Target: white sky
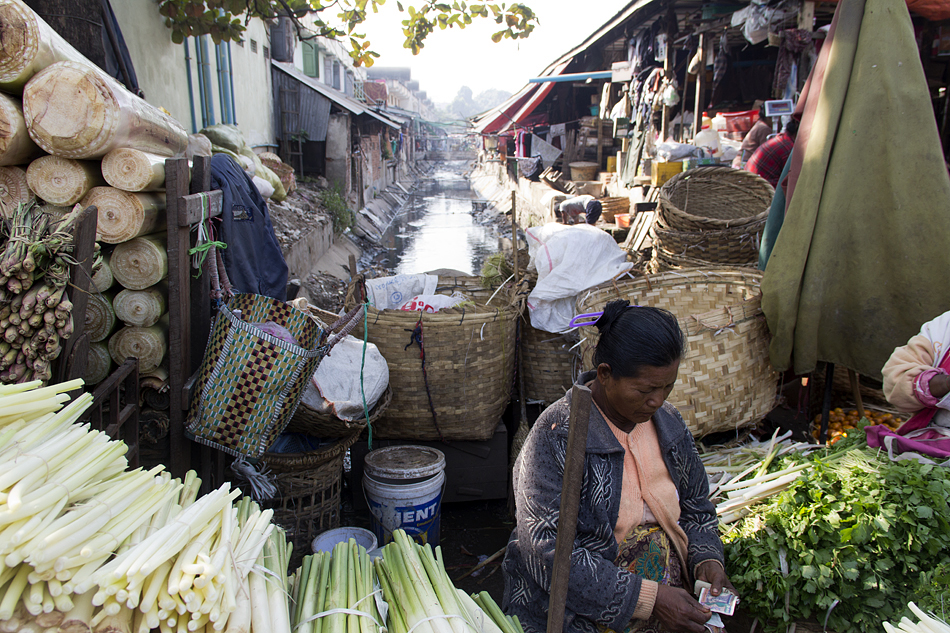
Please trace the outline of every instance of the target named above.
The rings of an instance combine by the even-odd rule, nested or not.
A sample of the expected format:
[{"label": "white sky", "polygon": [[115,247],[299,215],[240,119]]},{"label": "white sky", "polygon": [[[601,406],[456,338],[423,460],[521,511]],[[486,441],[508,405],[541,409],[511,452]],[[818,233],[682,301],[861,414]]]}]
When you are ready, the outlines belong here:
[{"label": "white sky", "polygon": [[[462,86],[468,86],[476,96],[482,91],[494,88],[514,93],[556,59],[579,43],[623,8],[629,0],[520,0],[535,11],[539,23],[527,39],[513,41],[507,38],[495,45],[490,38],[491,33],[501,28],[490,18],[477,19],[463,31],[456,28],[435,31],[426,39],[424,48],[415,56],[402,46],[404,39],[401,22],[405,15],[398,12],[395,0],[388,0],[377,15],[370,13],[362,28],[371,42],[371,49],[381,54],[375,65],[382,67],[411,67],[412,77],[435,103],[451,102]],[[411,0],[402,0],[403,6],[418,5]]]}]

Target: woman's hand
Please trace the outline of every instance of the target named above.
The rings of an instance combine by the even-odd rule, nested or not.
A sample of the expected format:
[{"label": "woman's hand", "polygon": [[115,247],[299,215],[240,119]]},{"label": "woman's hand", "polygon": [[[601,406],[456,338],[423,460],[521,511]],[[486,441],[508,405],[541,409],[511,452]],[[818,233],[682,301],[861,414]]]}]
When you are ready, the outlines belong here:
[{"label": "woman's hand", "polygon": [[711,615],[711,611],[701,605],[684,589],[660,584],[658,590],[652,614],[657,617],[665,629],[677,633],[705,633],[704,625]]},{"label": "woman's hand", "polygon": [[934,398],[941,399],[950,393],[950,375],[944,374],[937,374],[930,380],[929,387],[929,391]]},{"label": "woman's hand", "polygon": [[719,596],[723,588],[727,589],[738,596],[738,593],[728,578],[722,565],[717,560],[708,560],[699,564],[696,571],[696,579],[711,583],[710,593],[714,596]]}]

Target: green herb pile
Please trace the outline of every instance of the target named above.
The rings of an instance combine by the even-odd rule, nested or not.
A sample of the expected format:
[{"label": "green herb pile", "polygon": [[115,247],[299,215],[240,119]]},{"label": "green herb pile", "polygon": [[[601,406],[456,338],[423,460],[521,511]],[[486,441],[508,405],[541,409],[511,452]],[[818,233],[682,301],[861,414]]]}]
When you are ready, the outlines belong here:
[{"label": "green herb pile", "polygon": [[884,453],[866,447],[862,427],[829,450],[803,457],[795,455],[778,460],[773,469],[786,468],[807,459],[816,465],[787,490],[758,507],[724,535],[728,573],[741,595],[743,609],[762,620],[766,631],[782,631],[792,622],[812,619],[839,633],[880,631],[882,621],[899,621],[911,600],[939,614],[950,605],[950,507],[950,469],[921,464],[913,460],[891,462]]}]

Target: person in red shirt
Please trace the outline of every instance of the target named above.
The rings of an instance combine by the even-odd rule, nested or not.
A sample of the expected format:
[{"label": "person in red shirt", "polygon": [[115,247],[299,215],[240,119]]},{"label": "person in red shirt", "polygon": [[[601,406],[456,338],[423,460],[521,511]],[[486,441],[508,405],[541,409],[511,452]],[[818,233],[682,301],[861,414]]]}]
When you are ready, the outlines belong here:
[{"label": "person in red shirt", "polygon": [[785,130],[766,141],[756,149],[744,167],[748,171],[759,175],[769,182],[773,187],[777,187],[781,173],[793,148],[799,123],[794,119],[787,124]]}]

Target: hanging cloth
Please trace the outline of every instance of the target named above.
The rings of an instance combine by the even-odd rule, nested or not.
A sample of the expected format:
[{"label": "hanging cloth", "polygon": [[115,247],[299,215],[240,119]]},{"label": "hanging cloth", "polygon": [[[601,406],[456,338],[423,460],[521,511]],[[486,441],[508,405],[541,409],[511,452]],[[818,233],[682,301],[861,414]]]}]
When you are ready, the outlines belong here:
[{"label": "hanging cloth", "polygon": [[848,367],[864,375],[877,376],[892,351],[950,305],[950,256],[950,185],[910,16],[903,0],[841,0],[831,30],[803,94],[802,120],[790,167],[787,211],[762,280],[762,307],[773,337],[770,348],[771,362],[778,371],[793,368],[796,374],[810,373],[820,360]]},{"label": "hanging cloth", "polygon": [[812,45],[812,33],[801,29],[788,29],[783,32],[782,42],[780,46],[775,68],[772,93],[774,98],[781,98],[785,91],[796,57]]}]

